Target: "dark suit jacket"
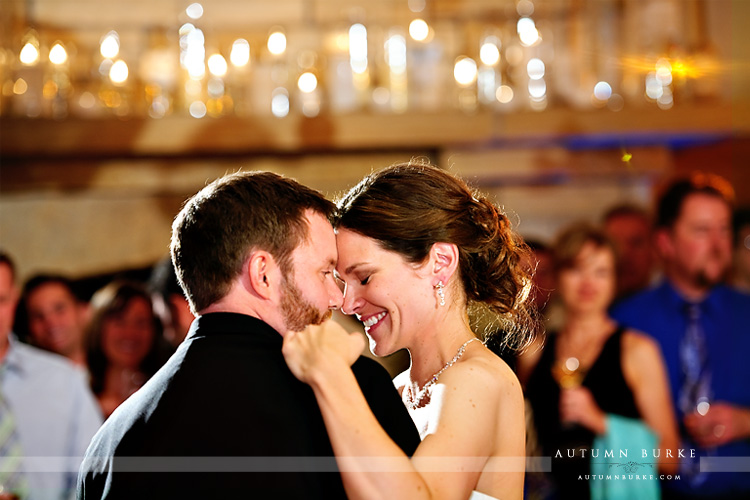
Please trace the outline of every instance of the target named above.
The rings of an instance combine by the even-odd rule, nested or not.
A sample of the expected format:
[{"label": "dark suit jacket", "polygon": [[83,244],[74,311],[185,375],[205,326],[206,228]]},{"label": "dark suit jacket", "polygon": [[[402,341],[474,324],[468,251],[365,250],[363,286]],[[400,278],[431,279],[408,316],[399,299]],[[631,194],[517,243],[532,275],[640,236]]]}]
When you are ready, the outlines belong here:
[{"label": "dark suit jacket", "polygon": [[[289,371],[281,353],[282,337],[266,323],[250,316],[228,313],[211,313],[196,319],[186,339],[161,370],[112,414],[92,440],[81,467],[78,484],[78,499],[207,499],[222,498],[325,499],[346,498],[325,426],[312,390]],[[361,357],[352,367],[362,390],[379,422],[406,454],[411,455],[419,442],[419,436],[386,371],[374,361]]]}]

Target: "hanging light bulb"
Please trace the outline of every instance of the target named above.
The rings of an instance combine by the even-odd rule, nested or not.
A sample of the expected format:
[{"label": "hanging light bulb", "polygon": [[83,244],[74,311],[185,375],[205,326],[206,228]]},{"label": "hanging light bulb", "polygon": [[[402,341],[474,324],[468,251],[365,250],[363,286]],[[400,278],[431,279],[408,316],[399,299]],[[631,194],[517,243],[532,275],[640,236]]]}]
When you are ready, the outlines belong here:
[{"label": "hanging light bulb", "polygon": [[297,85],[300,91],[304,93],[310,93],[314,91],[317,87],[317,77],[311,72],[304,72],[298,79]]},{"label": "hanging light bulb", "polygon": [[494,36],[488,36],[481,45],[480,50],[480,59],[482,63],[488,66],[493,66],[499,62],[500,58],[500,52],[499,48],[500,44],[500,40]]},{"label": "hanging light bulb", "polygon": [[353,73],[362,74],[367,70],[368,64],[367,30],[365,26],[359,23],[351,26],[349,32],[349,41],[350,63]]},{"label": "hanging light bulb", "polygon": [[49,55],[49,59],[53,64],[58,65],[64,64],[67,61],[68,57],[66,50],[60,42],[57,42],[51,49]]},{"label": "hanging light bulb", "polygon": [[101,40],[100,47],[100,52],[103,57],[110,59],[114,59],[118,55],[120,47],[119,36],[116,31],[111,31]]},{"label": "hanging light bulb", "polygon": [[412,39],[416,41],[422,41],[426,40],[429,34],[429,25],[422,19],[414,19],[409,26],[409,33]]},{"label": "hanging light bulb", "polygon": [[127,65],[123,60],[119,60],[114,63],[110,69],[109,76],[112,82],[118,85],[123,84],[127,80],[129,72]]},{"label": "hanging light bulb", "polygon": [[477,66],[475,61],[468,57],[460,57],[456,62],[454,66],[454,77],[457,83],[463,86],[468,86],[475,82],[477,77]]},{"label": "hanging light bulb", "polygon": [[247,40],[243,39],[238,39],[233,42],[232,49],[230,55],[230,60],[232,64],[236,67],[241,67],[245,66],[249,63],[250,57],[250,46]]},{"label": "hanging light bulb", "polygon": [[268,38],[267,46],[269,51],[270,52],[275,55],[279,55],[284,53],[286,49],[287,42],[286,37],[284,33],[280,31],[274,31]]},{"label": "hanging light bulb", "polygon": [[228,67],[226,61],[222,55],[218,54],[214,54],[209,57],[207,62],[209,70],[211,74],[218,77],[222,77],[226,75]]},{"label": "hanging light bulb", "polygon": [[27,42],[23,47],[20,53],[19,58],[23,65],[35,65],[38,61],[40,56],[38,47],[31,42]]}]

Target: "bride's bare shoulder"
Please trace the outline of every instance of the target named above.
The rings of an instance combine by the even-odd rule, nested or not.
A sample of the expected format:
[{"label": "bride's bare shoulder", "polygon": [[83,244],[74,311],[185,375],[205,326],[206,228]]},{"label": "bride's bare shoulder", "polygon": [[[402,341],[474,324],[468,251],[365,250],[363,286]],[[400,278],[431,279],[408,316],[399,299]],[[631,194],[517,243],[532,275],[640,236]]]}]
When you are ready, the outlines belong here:
[{"label": "bride's bare shoulder", "polygon": [[456,364],[451,378],[462,385],[467,383],[477,387],[481,387],[483,391],[489,391],[500,394],[514,393],[521,396],[521,386],[517,376],[504,360],[487,349],[484,349],[467,358],[464,362]]}]

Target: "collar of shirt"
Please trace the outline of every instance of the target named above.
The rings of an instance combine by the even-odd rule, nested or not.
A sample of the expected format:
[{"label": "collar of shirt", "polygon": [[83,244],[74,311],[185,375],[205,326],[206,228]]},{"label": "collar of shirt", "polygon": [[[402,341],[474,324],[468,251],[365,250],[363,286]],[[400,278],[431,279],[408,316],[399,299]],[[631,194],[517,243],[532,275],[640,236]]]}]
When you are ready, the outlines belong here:
[{"label": "collar of shirt", "polygon": [[[5,372],[16,374],[19,376],[23,377],[28,368],[23,361],[23,356],[18,347],[19,342],[16,338],[15,335],[11,333],[8,338],[9,342],[8,350],[0,368],[5,376]],[[4,377],[0,377],[0,379],[4,379]]]},{"label": "collar of shirt", "polygon": [[203,314],[194,320],[186,339],[193,339],[201,337],[210,337],[220,335],[251,335],[255,341],[260,341],[280,350],[283,343],[283,338],[280,333],[273,329],[270,325],[259,319],[245,314],[225,312]]},{"label": "collar of shirt", "polygon": [[[722,301],[721,296],[724,285],[715,285],[708,293],[698,304],[700,308],[701,314],[709,314],[712,312],[721,310]],[[669,280],[664,280],[661,287],[663,292],[666,296],[669,304],[679,311],[683,311],[685,304],[691,302],[682,296],[679,291],[675,288]]]}]

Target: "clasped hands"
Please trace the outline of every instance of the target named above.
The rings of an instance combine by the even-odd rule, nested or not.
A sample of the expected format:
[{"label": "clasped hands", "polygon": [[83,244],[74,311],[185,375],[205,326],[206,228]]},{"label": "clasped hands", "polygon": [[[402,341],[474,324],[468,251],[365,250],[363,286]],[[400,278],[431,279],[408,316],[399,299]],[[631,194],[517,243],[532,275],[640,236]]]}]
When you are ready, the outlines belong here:
[{"label": "clasped hands", "polygon": [[327,371],[351,366],[363,351],[365,344],[363,336],[357,332],[349,333],[337,322],[329,320],[319,325],[310,325],[300,332],[288,331],[284,336],[282,351],[286,362],[293,374],[301,381],[309,384],[313,382],[315,377]]}]

